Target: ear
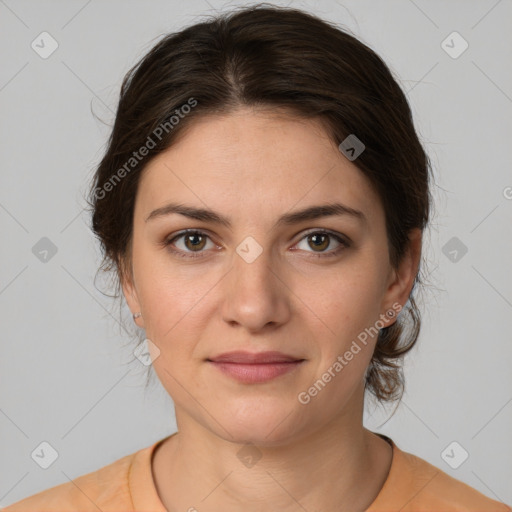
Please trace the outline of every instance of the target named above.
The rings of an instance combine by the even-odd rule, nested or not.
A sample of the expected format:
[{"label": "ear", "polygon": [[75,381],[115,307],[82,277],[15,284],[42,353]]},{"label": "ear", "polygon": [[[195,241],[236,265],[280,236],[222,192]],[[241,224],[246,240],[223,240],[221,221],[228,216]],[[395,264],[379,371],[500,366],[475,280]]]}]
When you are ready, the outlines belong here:
[{"label": "ear", "polygon": [[[392,269],[388,280],[387,287],[383,301],[381,313],[386,316],[387,321],[387,327],[396,321],[396,315],[404,307],[407,302],[413,286],[418,270],[421,256],[422,244],[422,229],[415,228],[409,232],[409,245],[399,265],[398,269]],[[385,314],[388,311],[395,311],[395,315],[391,317]]]},{"label": "ear", "polygon": [[[123,294],[130,310],[132,314],[141,312],[141,308],[136,289],[134,282],[133,276],[131,274],[122,278],[121,283]],[[135,319],[134,318],[134,322],[141,327],[144,327],[143,317],[139,317]]]}]

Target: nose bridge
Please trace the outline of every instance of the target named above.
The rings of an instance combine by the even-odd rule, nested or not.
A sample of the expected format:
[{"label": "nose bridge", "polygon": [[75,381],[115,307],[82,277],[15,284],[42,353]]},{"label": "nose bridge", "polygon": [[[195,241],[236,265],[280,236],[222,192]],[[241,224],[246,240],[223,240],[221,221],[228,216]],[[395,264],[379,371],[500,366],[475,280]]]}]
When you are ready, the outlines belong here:
[{"label": "nose bridge", "polygon": [[245,239],[236,249],[236,253],[233,258],[233,269],[232,269],[235,287],[242,295],[244,292],[274,295],[275,279],[271,252],[269,248],[264,248],[253,239]]},{"label": "nose bridge", "polygon": [[284,322],[289,312],[286,288],[278,277],[279,272],[270,250],[263,247],[249,236],[236,248],[236,252],[233,256],[233,265],[229,274],[228,288],[224,296],[223,315],[226,322],[241,324],[251,330],[257,330],[270,323],[277,324]]}]

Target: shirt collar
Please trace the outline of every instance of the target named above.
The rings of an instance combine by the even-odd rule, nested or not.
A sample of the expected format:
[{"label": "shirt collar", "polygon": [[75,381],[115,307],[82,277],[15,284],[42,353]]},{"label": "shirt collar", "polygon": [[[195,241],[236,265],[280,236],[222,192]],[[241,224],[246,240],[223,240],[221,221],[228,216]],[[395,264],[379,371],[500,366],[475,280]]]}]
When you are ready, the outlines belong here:
[{"label": "shirt collar", "polygon": [[[171,436],[178,432],[158,441],[147,447],[135,453],[129,474],[129,486],[134,510],[150,510],[156,512],[167,512],[158,495],[153,478],[151,463],[152,457],[157,447]],[[406,496],[406,490],[411,488],[413,478],[403,453],[390,438],[382,434],[374,433],[388,442],[393,447],[392,462],[385,482],[379,493],[365,512],[378,512],[391,509],[397,503],[397,496]]]}]

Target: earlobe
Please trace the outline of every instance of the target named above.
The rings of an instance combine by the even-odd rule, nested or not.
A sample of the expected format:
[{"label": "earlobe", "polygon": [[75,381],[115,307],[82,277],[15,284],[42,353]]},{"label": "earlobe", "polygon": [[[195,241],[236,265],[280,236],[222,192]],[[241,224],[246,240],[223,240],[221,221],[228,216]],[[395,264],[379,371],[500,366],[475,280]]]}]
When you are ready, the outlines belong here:
[{"label": "earlobe", "polygon": [[132,316],[136,324],[136,319],[142,317],[141,310],[136,290],[134,285],[131,280],[126,279],[122,281],[122,290],[126,301],[129,308],[132,313]]}]

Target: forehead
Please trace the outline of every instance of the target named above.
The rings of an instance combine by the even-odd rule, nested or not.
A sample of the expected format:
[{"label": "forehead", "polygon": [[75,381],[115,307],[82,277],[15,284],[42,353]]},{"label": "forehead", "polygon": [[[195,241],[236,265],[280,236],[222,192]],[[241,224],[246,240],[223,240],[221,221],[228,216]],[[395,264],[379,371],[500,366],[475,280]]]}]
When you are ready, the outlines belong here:
[{"label": "forehead", "polygon": [[144,170],[140,181],[137,202],[143,214],[170,201],[180,201],[217,210],[233,216],[262,212],[262,208],[277,215],[287,210],[325,202],[341,202],[353,208],[362,210],[370,220],[383,215],[380,199],[363,173],[340,152],[319,120],[298,118],[294,116],[251,109],[241,109],[231,114],[202,117],[194,121],[176,143],[153,159]]}]

